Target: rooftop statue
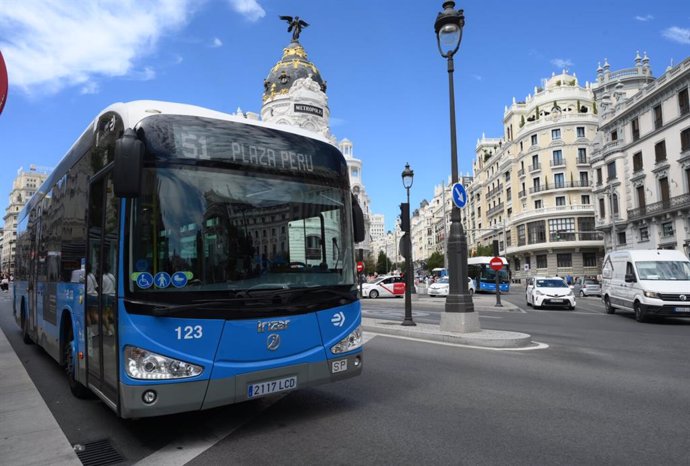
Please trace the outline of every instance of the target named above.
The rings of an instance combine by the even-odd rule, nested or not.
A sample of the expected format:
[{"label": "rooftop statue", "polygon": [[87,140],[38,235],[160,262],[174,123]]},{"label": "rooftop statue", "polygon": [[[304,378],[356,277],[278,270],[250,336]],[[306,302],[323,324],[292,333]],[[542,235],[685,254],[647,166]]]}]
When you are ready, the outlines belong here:
[{"label": "rooftop statue", "polygon": [[309,26],[309,24],[299,18],[299,16],[295,16],[294,18],[290,16],[279,16],[280,19],[289,22],[288,32],[293,32],[292,41],[297,43],[302,29]]}]

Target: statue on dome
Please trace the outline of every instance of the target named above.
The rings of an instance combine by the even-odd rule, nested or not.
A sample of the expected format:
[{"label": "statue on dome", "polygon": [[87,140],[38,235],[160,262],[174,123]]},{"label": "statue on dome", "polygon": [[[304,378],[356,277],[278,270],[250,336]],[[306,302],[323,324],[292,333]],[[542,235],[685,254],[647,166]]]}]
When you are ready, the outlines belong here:
[{"label": "statue on dome", "polygon": [[291,17],[293,16],[279,16],[280,19],[289,22],[288,32],[293,32],[292,41],[297,43],[302,29],[309,26],[309,24],[299,18],[299,16]]}]

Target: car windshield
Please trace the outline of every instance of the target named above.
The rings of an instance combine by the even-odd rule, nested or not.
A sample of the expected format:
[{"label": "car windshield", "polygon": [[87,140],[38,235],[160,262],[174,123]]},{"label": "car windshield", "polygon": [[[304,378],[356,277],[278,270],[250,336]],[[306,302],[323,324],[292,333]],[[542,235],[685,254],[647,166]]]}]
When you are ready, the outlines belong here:
[{"label": "car windshield", "polygon": [[636,266],[640,280],[690,280],[690,262],[684,261],[638,261]]},{"label": "car windshield", "polygon": [[586,285],[599,285],[599,282],[595,280],[590,279],[586,279],[584,283]]},{"label": "car windshield", "polygon": [[449,282],[449,281],[448,277],[443,277],[436,282],[439,284],[448,284]]},{"label": "car windshield", "polygon": [[541,279],[536,281],[536,286],[542,288],[562,288],[567,286],[563,280],[559,279]]}]

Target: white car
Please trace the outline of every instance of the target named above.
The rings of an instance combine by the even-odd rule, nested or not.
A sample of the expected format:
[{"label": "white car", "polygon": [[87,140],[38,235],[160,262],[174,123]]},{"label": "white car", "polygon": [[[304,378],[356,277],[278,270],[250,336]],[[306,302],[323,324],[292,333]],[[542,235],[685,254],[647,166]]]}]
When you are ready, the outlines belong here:
[{"label": "white car", "polygon": [[405,287],[404,278],[399,276],[385,276],[377,278],[374,282],[368,283],[364,283],[362,286],[362,297],[376,298],[381,297],[402,297],[405,293]]},{"label": "white car", "polygon": [[533,277],[528,280],[528,285],[526,291],[526,302],[527,306],[532,306],[536,309],[547,306],[560,307],[565,307],[571,310],[575,308],[576,302],[574,292],[567,284],[563,278],[557,277]]},{"label": "white car", "polygon": [[[428,289],[428,296],[447,296],[449,293],[449,277],[443,277],[436,282],[430,285]],[[473,295],[476,290],[473,280],[468,276],[468,291],[470,295]]]}]

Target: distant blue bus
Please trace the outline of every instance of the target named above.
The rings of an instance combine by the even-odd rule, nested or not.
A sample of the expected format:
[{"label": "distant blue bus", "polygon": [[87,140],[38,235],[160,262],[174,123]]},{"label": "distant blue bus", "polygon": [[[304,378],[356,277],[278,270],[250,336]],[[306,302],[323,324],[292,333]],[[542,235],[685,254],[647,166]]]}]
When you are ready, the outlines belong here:
[{"label": "distant blue bus", "polygon": [[[478,292],[496,293],[496,271],[490,268],[489,263],[492,257],[486,256],[468,257],[468,275],[475,281]],[[499,276],[499,287],[501,292],[509,292],[510,288],[510,282],[508,262],[505,257],[500,257],[504,264],[503,269],[498,272]]]},{"label": "distant blue bus", "polygon": [[364,240],[363,213],[350,191],[347,166],[343,155],[328,141],[305,131],[263,123],[194,106],[152,101],[113,104],[95,118],[18,216],[13,311],[26,343],[36,342],[65,368],[72,393],[80,397],[93,392],[122,418],[145,417],[210,408],[360,375],[363,363],[360,302],[357,293],[353,243]]}]

